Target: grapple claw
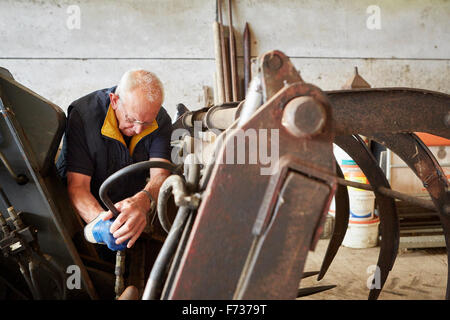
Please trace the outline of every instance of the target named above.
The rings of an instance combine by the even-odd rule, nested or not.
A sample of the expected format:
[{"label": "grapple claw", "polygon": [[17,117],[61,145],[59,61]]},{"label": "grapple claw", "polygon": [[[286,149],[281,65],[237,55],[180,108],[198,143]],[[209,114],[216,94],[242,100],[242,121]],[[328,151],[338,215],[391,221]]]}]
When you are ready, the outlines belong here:
[{"label": "grapple claw", "polygon": [[[399,223],[394,199],[376,192],[375,191],[376,200],[379,208],[379,212],[381,229],[381,236],[380,251],[377,265],[380,271],[380,284],[379,288],[374,288],[370,290],[369,299],[377,299],[386,280],[389,272],[392,268],[394,264],[398,249],[399,241]],[[391,188],[383,172],[375,159],[358,134],[353,136],[340,136],[335,139],[335,143],[353,158],[368,179],[373,188],[384,187]]]},{"label": "grapple claw", "polygon": [[[433,201],[439,214],[440,219],[443,229],[446,242],[448,263],[450,262],[450,215],[445,211],[450,202],[450,198],[448,190],[448,181],[441,167],[433,155],[420,139],[415,134],[409,133],[398,133],[396,134],[375,134],[369,137],[384,145],[398,155],[413,171],[419,179],[423,182]],[[450,263],[448,264],[447,286],[446,299],[450,300]]]},{"label": "grapple claw", "polygon": [[304,272],[302,275],[302,279],[303,279],[319,274],[319,271],[311,271],[309,272]]},{"label": "grapple claw", "polygon": [[332,289],[336,287],[336,285],[326,285],[322,286],[310,287],[302,288],[298,289],[297,296],[297,298],[302,297],[303,297],[318,293]]},{"label": "grapple claw", "polygon": [[[349,218],[349,201],[347,187],[342,185],[338,185],[337,190],[335,196],[335,208],[336,206],[335,215],[335,220],[333,232],[329,243],[327,249],[318,277],[318,280],[321,280],[324,276],[337,253],[338,250],[345,236],[346,231],[348,226]],[[336,161],[336,172],[339,177],[344,178],[343,172],[340,167]]]}]

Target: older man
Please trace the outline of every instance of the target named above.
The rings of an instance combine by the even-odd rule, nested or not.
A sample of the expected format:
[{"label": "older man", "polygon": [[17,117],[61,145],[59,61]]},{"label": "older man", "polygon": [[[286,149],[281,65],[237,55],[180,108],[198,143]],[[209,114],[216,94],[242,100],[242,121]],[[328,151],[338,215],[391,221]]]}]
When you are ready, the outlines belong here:
[{"label": "older man", "polygon": [[[67,177],[68,192],[73,205],[84,221],[88,223],[100,217],[105,221],[113,217],[111,212],[106,213],[99,198],[99,187],[113,173],[130,164],[146,160],[170,161],[170,137],[172,129],[170,117],[161,105],[163,100],[163,85],[153,73],[143,70],[130,70],[123,75],[117,87],[95,91],[73,102],[68,109],[68,122],[62,152],[57,164],[60,174]],[[139,173],[125,177],[117,184],[111,188],[108,194],[120,213],[109,229],[118,245],[128,240],[127,247],[131,247],[141,234],[147,223],[147,214],[151,206],[152,199],[157,199],[160,186],[169,174],[167,170],[152,167],[148,181],[148,173]]]}]

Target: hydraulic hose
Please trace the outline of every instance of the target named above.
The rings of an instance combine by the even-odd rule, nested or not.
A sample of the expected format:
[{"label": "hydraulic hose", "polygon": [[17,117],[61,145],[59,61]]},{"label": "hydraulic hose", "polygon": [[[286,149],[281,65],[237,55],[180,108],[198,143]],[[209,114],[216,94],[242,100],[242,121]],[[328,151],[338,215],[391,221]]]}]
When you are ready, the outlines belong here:
[{"label": "hydraulic hose", "polygon": [[[128,166],[121,169],[116,172],[106,179],[102,184],[99,191],[99,196],[102,201],[107,208],[113,213],[114,217],[118,217],[119,213],[114,204],[111,200],[108,195],[109,188],[115,183],[123,176],[129,174],[144,170],[147,170],[151,168],[160,168],[168,170],[176,174],[180,174],[182,166],[177,166],[171,163],[162,161],[143,161]],[[118,251],[116,254],[116,268],[115,272],[116,278],[116,284],[115,289],[116,293],[116,297],[118,297],[122,294],[121,289],[123,281],[122,277],[125,257],[125,252]]]},{"label": "hydraulic hose", "polygon": [[31,259],[28,264],[28,268],[31,282],[36,291],[37,296],[36,298],[37,300],[41,300],[42,298],[42,296],[40,288],[37,280],[36,267],[33,261]]},{"label": "hydraulic hose", "polygon": [[108,195],[109,188],[120,178],[125,175],[152,168],[160,168],[168,170],[175,174],[181,174],[181,166],[177,166],[171,163],[166,162],[162,161],[143,161],[128,166],[121,169],[116,172],[106,179],[102,184],[100,188],[99,193],[100,198],[108,209],[112,212],[116,218],[119,213],[110,199]]},{"label": "hydraulic hose", "polygon": [[55,265],[50,262],[38,253],[34,252],[33,254],[33,258],[38,260],[39,264],[43,266],[47,271],[56,285],[59,291],[60,296],[63,301],[64,299],[65,301],[67,292],[66,291],[66,287],[65,278],[62,271],[58,269]]},{"label": "hydraulic hose", "polygon": [[175,218],[174,222],[164,243],[157,257],[150,274],[141,300],[154,300],[159,298],[162,289],[166,268],[172,257],[176,249],[184,228],[184,226],[189,216],[190,210],[188,207],[180,207]]},{"label": "hydraulic hose", "polygon": [[17,262],[19,266],[19,268],[27,285],[28,286],[33,297],[33,299],[38,299],[40,298],[39,294],[33,284],[31,280],[28,268],[24,265],[24,263],[19,260]]},{"label": "hydraulic hose", "polygon": [[8,280],[1,276],[0,277],[0,281],[1,281],[9,287],[13,292],[19,296],[24,300],[28,300],[30,299],[26,296],[9,282]]},{"label": "hydraulic hose", "polygon": [[168,233],[171,227],[171,224],[167,215],[167,203],[169,198],[173,193],[175,200],[175,204],[178,206],[183,206],[183,198],[187,195],[185,186],[183,181],[181,177],[177,175],[172,175],[165,180],[160,189],[158,197],[157,208],[157,212],[160,223],[164,230]]},{"label": "hydraulic hose", "polygon": [[173,175],[167,178],[162,185],[159,192],[157,206],[157,214],[162,228],[168,233],[170,229],[171,225],[170,221],[167,215],[167,206],[168,200],[173,193],[175,202],[178,207],[187,206],[191,209],[195,209],[198,205],[199,200],[197,195],[187,195],[191,192],[195,192],[198,188],[198,185],[200,173],[200,165],[195,162],[195,154],[189,154],[186,158],[184,169],[184,173],[186,177],[186,183],[179,175]]}]

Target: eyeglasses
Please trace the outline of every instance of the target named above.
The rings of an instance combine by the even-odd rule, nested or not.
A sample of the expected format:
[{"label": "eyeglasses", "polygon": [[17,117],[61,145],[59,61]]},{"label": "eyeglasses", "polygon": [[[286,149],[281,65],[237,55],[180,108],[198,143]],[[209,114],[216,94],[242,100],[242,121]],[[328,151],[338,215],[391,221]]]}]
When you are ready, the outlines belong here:
[{"label": "eyeglasses", "polygon": [[122,112],[124,116],[126,122],[138,125],[147,126],[151,124],[150,122],[147,122],[134,119],[131,119],[125,111],[124,109],[121,101],[119,97],[118,106],[118,108],[122,108]]}]

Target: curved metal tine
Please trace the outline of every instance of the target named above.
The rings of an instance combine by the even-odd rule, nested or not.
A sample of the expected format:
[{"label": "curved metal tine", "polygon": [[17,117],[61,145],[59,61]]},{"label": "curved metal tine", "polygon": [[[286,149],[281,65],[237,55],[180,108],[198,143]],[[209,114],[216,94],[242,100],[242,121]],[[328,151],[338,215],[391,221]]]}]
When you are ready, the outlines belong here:
[{"label": "curved metal tine", "polygon": [[[333,233],[329,242],[325,256],[323,260],[321,268],[317,279],[321,280],[324,276],[336,255],[339,248],[345,236],[346,231],[348,227],[349,215],[349,201],[347,187],[342,185],[338,185],[337,190],[335,196],[335,222],[334,226]],[[344,178],[342,170],[335,159],[336,165],[336,172],[338,177]]]},{"label": "curved metal tine", "polygon": [[297,292],[297,298],[303,297],[311,295],[325,291],[332,289],[336,287],[336,285],[326,285],[322,286],[310,287],[303,288],[299,288]]},{"label": "curved metal tine", "polygon": [[408,165],[422,182],[429,193],[437,209],[443,229],[446,242],[447,251],[448,267],[446,299],[450,300],[450,215],[446,214],[445,207],[450,205],[450,194],[448,191],[448,181],[441,167],[432,154],[424,144],[415,134],[409,133],[398,133],[396,134],[377,134],[370,137],[388,148],[394,152]]},{"label": "curved metal tine", "polygon": [[[369,294],[369,299],[373,300],[377,299],[385,283],[389,273],[393,266],[397,255],[399,243],[399,222],[395,204],[395,200],[387,196],[375,192],[376,201],[378,205],[382,238],[381,239],[379,255],[377,264],[380,274],[380,283],[379,287],[373,286]],[[389,183],[374,157],[363,141],[358,135],[352,136],[344,136],[336,137],[335,142],[338,145],[356,162],[367,178],[374,189],[382,186],[390,188]]]}]

